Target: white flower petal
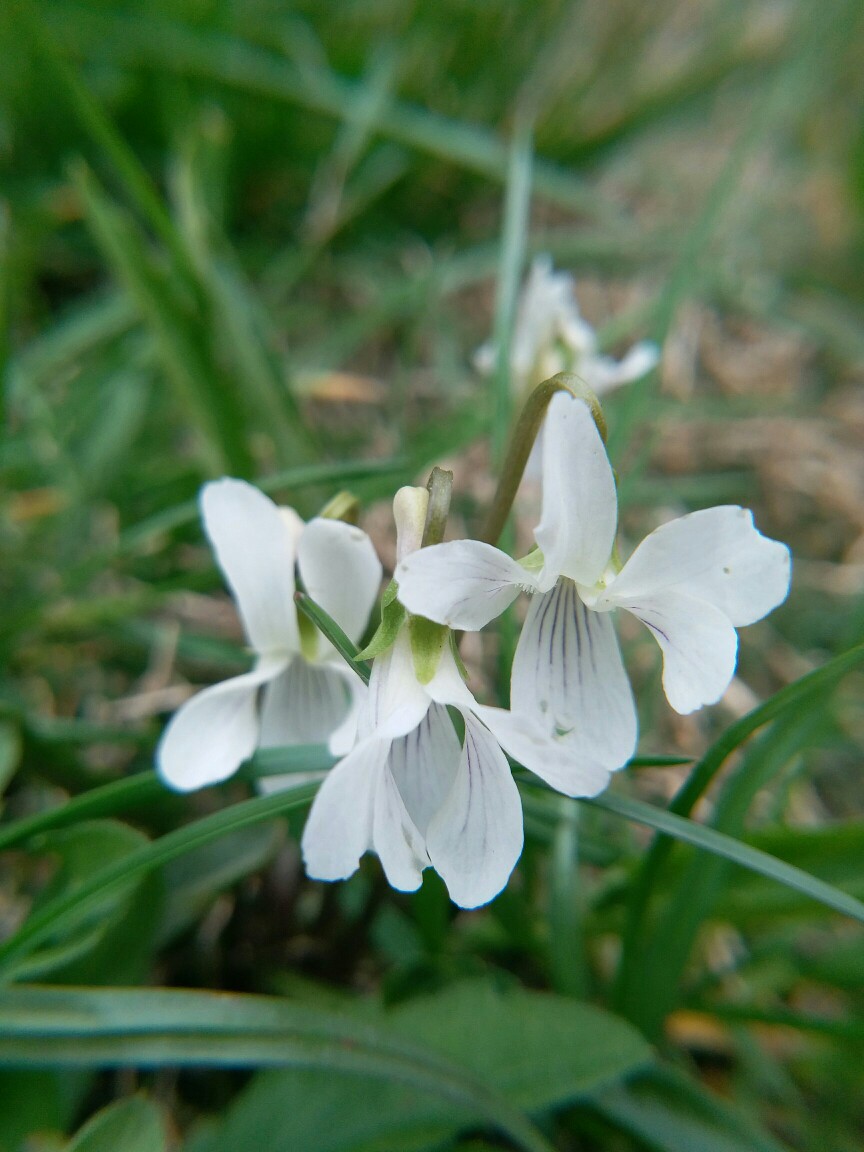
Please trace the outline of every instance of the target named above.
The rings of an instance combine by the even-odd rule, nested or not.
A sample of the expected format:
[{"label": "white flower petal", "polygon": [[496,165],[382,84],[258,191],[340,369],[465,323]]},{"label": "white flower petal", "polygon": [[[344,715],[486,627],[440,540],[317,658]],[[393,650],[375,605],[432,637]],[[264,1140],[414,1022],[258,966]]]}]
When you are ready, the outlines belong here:
[{"label": "white flower petal", "polygon": [[650,534],[638,547],[606,591],[604,602],[624,604],[634,599],[674,590],[708,602],[724,613],[734,626],[745,626],[761,618],[782,602],[788,594],[791,565],[789,550],[785,545],[764,536],[755,528],[751,512],[738,506],[721,506],[692,513],[663,525]]},{"label": "white flower petal", "polygon": [[[307,592],[335,621],[355,644],[364,632],[381,583],[382,567],[369,537],[360,528],[335,520],[316,518],[308,523],[298,545],[298,569]],[[321,636],[320,645],[331,647]]]},{"label": "white flower petal", "polygon": [[201,505],[205,529],[219,564],[232,591],[250,643],[261,654],[299,651],[299,640],[294,595],[295,588],[294,573],[295,554],[291,532],[278,508],[268,497],[247,482],[225,478],[205,485],[201,494]]},{"label": "white flower petal", "polygon": [[299,744],[317,744],[326,743],[343,722],[350,710],[349,690],[345,678],[332,668],[311,664],[299,656],[265,688],[262,704],[260,746],[265,748]]},{"label": "white flower petal", "polygon": [[560,391],[552,398],[545,424],[543,454],[543,500],[541,520],[534,535],[544,555],[545,565],[538,584],[545,591],[563,574],[580,583],[594,585],[603,572],[611,554],[617,522],[617,500],[613,475],[603,443],[587,404]]},{"label": "white flower petal", "polygon": [[465,714],[465,739],[458,771],[449,795],[429,826],[426,838],[426,847],[433,865],[442,877],[454,902],[463,908],[473,908],[489,902],[505,886],[522,850],[523,840],[521,801],[505,756],[491,734],[469,714]]},{"label": "white flower petal", "polygon": [[410,612],[454,628],[473,631],[478,630],[502,613],[517,596],[522,585],[534,582],[524,568],[500,550],[482,542],[463,540],[423,548],[407,556],[398,566],[394,575],[399,587],[398,597]]},{"label": "white flower petal", "polygon": [[418,681],[415,673],[407,626],[403,627],[392,647],[374,660],[367,699],[358,719],[358,734],[361,739],[374,734],[382,738],[394,738],[405,735],[419,724],[429,707],[431,698]]},{"label": "white flower petal", "polygon": [[431,681],[425,686],[427,694],[438,704],[455,706],[461,708],[474,709],[476,701],[467,686],[458,667],[449,643],[444,648],[437,670]]},{"label": "white flower petal", "polygon": [[345,666],[343,672],[337,665],[332,669],[342,676],[349,692],[349,709],[342,722],[333,732],[328,741],[328,748],[333,756],[345,756],[353,747],[357,738],[360,711],[368,699],[368,689],[365,683],[350,669]]},{"label": "white flower petal", "polygon": [[624,669],[611,615],[588,610],[581,600],[574,583],[564,577],[551,592],[533,598],[515,651],[511,685],[511,707],[514,713],[531,715],[550,734],[567,743],[579,763],[602,766],[610,771],[620,768],[634,754],[637,738],[637,715],[629,680]]},{"label": "white flower petal", "polygon": [[249,672],[207,688],[186,702],[174,715],[164,731],[156,753],[157,770],[164,781],[175,790],[188,791],[218,783],[230,777],[252,754],[258,743],[259,728],[257,697],[259,688],[278,676],[285,666],[283,661],[266,661]]},{"label": "white flower petal", "polygon": [[372,739],[363,742],[329,772],[316,795],[303,832],[301,846],[306,871],[310,878],[330,881],[346,879],[357,870],[362,855],[373,846],[373,810],[379,779],[383,772],[390,742]]},{"label": "white flower petal", "polygon": [[611,357],[603,355],[588,356],[579,366],[578,371],[598,396],[608,393],[620,386],[640,379],[655,367],[659,359],[659,348],[653,343],[646,340],[635,345],[619,363]]},{"label": "white flower petal", "polygon": [[663,652],[663,686],[671,707],[682,714],[687,714],[705,705],[717,702],[726,690],[734,674],[737,656],[737,635],[727,616],[723,612],[706,601],[688,596],[677,590],[620,603],[645,623],[653,633]]},{"label": "white flower petal", "polygon": [[594,796],[607,787],[610,776],[608,768],[566,740],[557,740],[537,721],[526,713],[517,713],[487,706],[476,706],[474,712],[490,730],[500,745],[513,759],[563,794],[576,797]]},{"label": "white flower petal", "polygon": [[411,820],[389,767],[389,762],[378,776],[374,801],[373,826],[373,844],[390,885],[400,891],[414,891],[421,885],[423,868],[429,864],[422,837]]},{"label": "white flower petal", "polygon": [[496,348],[494,342],[487,341],[477,349],[473,355],[472,362],[477,371],[484,376],[488,376],[495,370],[496,360]]},{"label": "white flower petal", "polygon": [[554,272],[551,258],[547,253],[534,258],[520,298],[510,353],[512,371],[523,384],[529,383],[538,360],[553,347],[560,330],[566,326],[569,314],[575,310],[572,278],[568,273]]},{"label": "white flower petal", "polygon": [[431,820],[440,808],[451,788],[458,766],[461,752],[460,743],[446,708],[434,703],[416,729],[392,743],[389,766],[407,810],[416,828],[424,835]]}]

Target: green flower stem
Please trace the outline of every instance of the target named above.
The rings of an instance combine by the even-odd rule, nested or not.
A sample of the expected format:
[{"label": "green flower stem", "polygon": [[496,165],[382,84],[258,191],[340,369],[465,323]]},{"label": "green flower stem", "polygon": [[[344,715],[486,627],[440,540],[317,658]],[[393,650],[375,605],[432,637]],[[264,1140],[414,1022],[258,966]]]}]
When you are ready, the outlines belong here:
[{"label": "green flower stem", "polygon": [[607,438],[607,428],[600,404],[592,390],[575,374],[562,372],[541,383],[528,396],[509,444],[499,484],[485,523],[480,539],[492,545],[497,543],[504,529],[530,454],[550,402],[557,392],[564,391],[588,404],[604,443]]}]

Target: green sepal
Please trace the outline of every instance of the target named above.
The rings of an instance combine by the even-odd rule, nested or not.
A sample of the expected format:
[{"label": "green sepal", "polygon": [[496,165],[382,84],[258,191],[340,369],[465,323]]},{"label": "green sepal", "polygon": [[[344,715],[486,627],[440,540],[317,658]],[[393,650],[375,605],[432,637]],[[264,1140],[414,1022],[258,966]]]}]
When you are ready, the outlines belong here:
[{"label": "green sepal", "polygon": [[446,625],[437,624],[423,617],[411,616],[409,620],[409,630],[414,668],[418,681],[425,685],[431,681],[437,670],[450,630]]},{"label": "green sepal", "polygon": [[525,556],[521,558],[518,562],[527,572],[534,573],[539,573],[543,568],[545,564],[545,558],[541,549],[537,545]]},{"label": "green sepal", "polygon": [[381,599],[381,621],[368,645],[357,654],[358,660],[369,660],[381,654],[392,646],[407,616],[407,609],[397,600],[398,584],[392,579]]},{"label": "green sepal", "polygon": [[298,613],[298,629],[302,656],[308,661],[313,663],[317,660],[319,647],[319,633],[313,622],[302,613]]},{"label": "green sepal", "polygon": [[449,640],[451,651],[462,679],[467,683],[468,679],[468,673],[458,648],[456,633],[451,630]]},{"label": "green sepal", "polygon": [[321,518],[337,520],[356,526],[359,522],[360,503],[357,497],[349,491],[342,490],[332,497],[317,515]]}]

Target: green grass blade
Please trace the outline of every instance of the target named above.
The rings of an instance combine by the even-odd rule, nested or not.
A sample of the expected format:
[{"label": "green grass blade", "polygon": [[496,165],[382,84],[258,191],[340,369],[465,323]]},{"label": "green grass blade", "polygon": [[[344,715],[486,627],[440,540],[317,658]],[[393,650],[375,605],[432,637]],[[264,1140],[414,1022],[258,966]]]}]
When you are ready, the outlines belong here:
[{"label": "green grass blade", "polygon": [[[92,10],[65,4],[59,18],[67,29],[78,29],[85,44],[95,37],[102,51],[108,50],[115,66],[155,68],[187,78],[196,77],[254,94],[294,104],[348,122],[367,122],[370,98],[365,85],[310,63],[302,69],[266,50],[239,39],[187,27],[177,22],[147,19],[125,13],[122,21],[96,15]],[[477,125],[464,123],[408,103],[391,100],[380,107],[375,132],[500,183],[506,182],[509,163],[508,147],[497,134]],[[535,167],[536,192],[551,201],[599,218],[613,218],[614,208],[575,174],[549,161],[539,161]]]},{"label": "green grass blade", "polygon": [[669,837],[705,850],[798,891],[832,909],[864,924],[864,903],[799,869],[766,853],[734,838],[663,809],[657,808],[632,798],[607,793],[593,799],[581,801],[628,820],[643,824]]},{"label": "green grass blade", "polygon": [[501,467],[509,433],[512,402],[512,389],[510,361],[512,340],[529,227],[533,155],[531,126],[525,123],[517,128],[512,142],[508,170],[493,335],[496,351],[496,360],[494,378],[496,392],[492,436],[493,460]]},{"label": "green grass blade", "polygon": [[[731,725],[700,760],[669,806],[670,815],[687,816],[731,755],[762,727],[774,721],[792,716],[803,710],[818,696],[864,662],[864,645],[859,645],[782,689],[770,699]],[[624,987],[634,979],[650,899],[673,845],[670,840],[658,837],[652,845],[633,883],[623,941],[622,960],[618,978],[618,994],[623,994]]]},{"label": "green grass blade", "polygon": [[[688,861],[684,872],[665,897],[659,919],[642,940],[629,965],[629,982],[620,990],[626,1013],[650,1036],[659,1036],[665,1016],[673,1010],[679,997],[687,963],[701,924],[711,915],[727,879],[729,864],[720,858],[706,861],[698,856]],[[823,709],[815,707],[796,714],[787,724],[773,726],[751,747],[741,763],[726,781],[715,803],[710,822],[711,826],[727,835],[743,836],[746,815],[754,798],[812,741],[814,730],[823,725]]]},{"label": "green grass blade", "polygon": [[[147,771],[93,788],[52,809],[0,825],[0,852],[21,845],[52,829],[68,826],[83,820],[113,816],[134,810],[153,801],[172,796],[154,771]],[[259,750],[250,764],[240,769],[239,777],[254,780],[260,777],[327,771],[336,761],[323,745],[300,745]]]},{"label": "green grass blade", "polygon": [[133,151],[91,94],[73,67],[63,58],[48,31],[42,14],[38,13],[32,0],[22,0],[18,7],[29,35],[41,59],[59,83],[81,124],[96,146],[109,158],[130,200],[170,250],[177,267],[191,282],[192,276],[189,260],[168,213],[152,182]]},{"label": "green grass blade", "polygon": [[244,430],[245,416],[235,392],[214,380],[201,342],[200,325],[189,308],[196,306],[179,294],[179,286],[157,269],[146,250],[144,239],[131,220],[113,204],[90,171],[80,163],[74,171],[76,185],[86,208],[88,223],[107,260],[136,303],[143,317],[156,337],[168,375],[184,400],[204,443],[208,468],[216,474],[227,469],[236,475],[249,476],[253,468]]},{"label": "green grass blade", "polygon": [[42,812],[0,826],[0,852],[23,843],[49,830],[73,824],[81,820],[104,817],[133,809],[156,798],[165,793],[165,788],[154,772],[145,772],[95,788],[47,812]]},{"label": "green grass blade", "polygon": [[32,914],[16,933],[0,945],[0,977],[7,976],[11,961],[28,954],[40,943],[72,924],[92,909],[108,893],[137,877],[147,875],[164,864],[232,832],[303,807],[309,803],[314,795],[317,785],[304,785],[293,790],[244,801],[173,831],[132,853],[119,863],[106,867],[95,874],[73,894],[63,896],[49,902],[37,913]]},{"label": "green grass blade", "polygon": [[[255,483],[263,491],[269,494],[320,486],[334,486],[372,478],[406,475],[410,470],[410,463],[405,457],[395,457],[391,459],[314,464],[287,470],[259,479]],[[158,513],[121,532],[113,555],[128,554],[151,544],[155,537],[195,522],[201,516],[197,500],[191,500]]]},{"label": "green grass blade", "polygon": [[305,593],[297,591],[295,595],[295,601],[299,610],[312,622],[333,645],[345,661],[364,683],[368,684],[371,676],[371,671],[366,663],[357,659],[359,650],[334,620],[310,597]]},{"label": "green grass blade", "polygon": [[167,1146],[165,1130],[160,1113],[156,1105],[141,1097],[136,1096],[117,1101],[101,1110],[86,1123],[66,1148],[66,1152],[164,1152]]}]

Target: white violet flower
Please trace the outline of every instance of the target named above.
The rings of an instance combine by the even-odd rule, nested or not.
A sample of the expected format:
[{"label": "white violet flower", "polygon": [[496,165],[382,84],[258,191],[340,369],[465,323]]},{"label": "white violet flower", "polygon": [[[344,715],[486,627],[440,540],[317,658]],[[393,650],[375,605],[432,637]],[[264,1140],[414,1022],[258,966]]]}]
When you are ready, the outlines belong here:
[{"label": "white violet flower", "polygon": [[[659,358],[658,346],[645,340],[634,345],[620,362],[599,352],[596,333],[582,316],[576,300],[573,277],[567,273],[554,271],[550,255],[537,255],[533,261],[520,298],[510,355],[513,394],[521,395],[548,378],[562,371],[574,372],[598,395],[603,395],[624,384],[637,380],[653,369]],[[495,370],[496,350],[494,343],[488,342],[475,352],[474,364],[482,374],[487,375]]]},{"label": "white violet flower", "polygon": [[[374,660],[368,696],[360,709],[357,744],[328,774],[316,795],[301,841],[306,870],[311,879],[335,881],[354,874],[365,851],[377,852],[390,885],[405,892],[419,888],[423,869],[431,865],[442,877],[454,902],[468,909],[487,903],[504,887],[520,855],[523,842],[521,801],[503,747],[514,757],[551,781],[568,774],[570,754],[545,736],[540,726],[529,719],[517,721],[505,710],[479,705],[462,680],[447,632],[441,632],[430,679],[420,682],[412,649],[411,620],[405,620],[392,647]],[[402,488],[394,500],[400,561],[420,547],[428,499],[426,489]],[[447,707],[457,710],[464,724],[464,740],[458,737]],[[586,791],[599,791],[606,779],[585,782]]]},{"label": "white violet flower", "polygon": [[790,580],[790,555],[787,547],[758,533],[749,511],[737,506],[720,506],[682,516],[652,531],[618,572],[612,558],[617,525],[617,498],[611,465],[587,404],[562,391],[553,397],[546,420],[541,520],[534,533],[539,550],[520,563],[490,545],[475,541],[446,542],[405,558],[396,569],[400,600],[409,610],[456,629],[477,630],[499,614],[524,590],[534,593],[516,649],[512,677],[511,714],[544,723],[546,731],[578,753],[583,763],[613,770],[628,761],[636,746],[637,722],[633,698],[609,614],[616,607],[632,612],[651,630],[663,652],[663,688],[672,707],[683,715],[720,699],[734,675],[737,658],[737,628],[759,620],[787,598]]},{"label": "white violet flower", "polygon": [[361,637],[379,590],[382,568],[371,542],[361,529],[336,520],[317,518],[305,525],[293,509],[277,507],[267,496],[245,481],[225,478],[204,486],[200,499],[205,530],[236,603],[247,639],[256,657],[253,670],[203,690],[186,702],[170,720],[157,749],[157,770],[168,785],[183,792],[227,780],[257,747],[329,742],[332,753],[340,754],[353,744],[358,706],[366,689],[325,638],[298,618],[295,602],[295,563],[306,590],[355,642]]}]

